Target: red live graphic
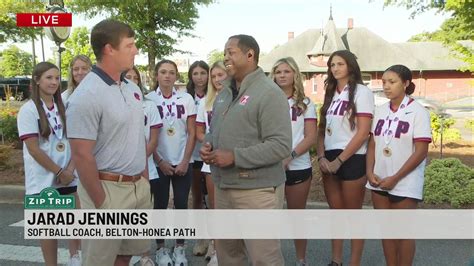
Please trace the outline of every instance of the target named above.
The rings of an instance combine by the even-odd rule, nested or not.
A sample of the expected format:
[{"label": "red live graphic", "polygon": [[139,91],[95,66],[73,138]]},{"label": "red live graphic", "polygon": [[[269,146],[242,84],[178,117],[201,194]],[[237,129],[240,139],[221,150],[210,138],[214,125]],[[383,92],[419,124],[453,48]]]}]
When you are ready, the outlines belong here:
[{"label": "red live graphic", "polygon": [[72,13],[16,13],[16,25],[19,27],[72,27]]}]

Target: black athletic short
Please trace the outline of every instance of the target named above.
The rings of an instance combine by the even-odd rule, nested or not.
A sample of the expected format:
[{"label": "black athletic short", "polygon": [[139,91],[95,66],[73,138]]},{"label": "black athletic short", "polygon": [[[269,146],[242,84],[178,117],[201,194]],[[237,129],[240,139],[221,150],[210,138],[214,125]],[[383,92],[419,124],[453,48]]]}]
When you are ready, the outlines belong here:
[{"label": "black athletic short", "polygon": [[[366,175],[366,154],[354,154],[348,159],[344,162],[335,174],[339,179],[343,181],[347,181],[356,180]],[[344,150],[339,149],[334,150],[329,150],[325,151],[325,155],[326,159],[330,162],[336,159]]]},{"label": "black athletic short", "polygon": [[311,168],[300,170],[287,170],[286,173],[286,180],[285,184],[288,186],[295,185],[303,182],[307,180],[312,177],[312,168],[310,167]]},{"label": "black athletic short", "polygon": [[196,169],[201,170],[203,165],[203,161],[199,161],[195,160],[193,164],[193,169]]},{"label": "black athletic short", "polygon": [[392,203],[398,203],[408,198],[412,199],[416,201],[421,201],[418,199],[408,197],[400,196],[393,195],[389,193],[386,191],[374,190],[370,190],[373,192],[378,194],[382,196],[388,197],[389,201]]}]

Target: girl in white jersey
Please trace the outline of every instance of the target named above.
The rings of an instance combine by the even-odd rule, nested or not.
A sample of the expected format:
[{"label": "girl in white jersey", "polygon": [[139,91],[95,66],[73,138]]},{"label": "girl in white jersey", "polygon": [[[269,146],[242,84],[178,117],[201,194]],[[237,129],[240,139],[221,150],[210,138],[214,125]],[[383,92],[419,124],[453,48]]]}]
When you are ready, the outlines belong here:
[{"label": "girl in white jersey", "polygon": [[[305,96],[303,83],[299,69],[295,61],[292,57],[287,57],[279,60],[275,63],[270,74],[270,78],[276,82],[288,97],[288,101],[290,108],[290,115],[292,127],[292,134],[293,138],[292,145],[292,153],[285,159],[283,164],[286,171],[286,179],[285,192],[288,209],[305,209],[311,182],[312,172],[311,161],[309,153],[309,149],[316,143],[317,129],[317,122],[315,106],[310,99]],[[297,265],[305,265],[305,258],[307,239],[294,240],[296,251]]]},{"label": "girl in white jersey", "polygon": [[[323,182],[326,198],[331,209],[361,209],[364,196],[366,179],[365,175],[366,149],[373,114],[374,104],[373,95],[370,89],[363,85],[360,69],[354,54],[347,50],[341,50],[333,53],[329,58],[327,63],[328,69],[325,84],[325,98],[320,113],[317,150],[319,166],[323,176]],[[354,239],[351,242],[351,252],[350,265],[360,265],[364,240]],[[332,240],[332,260],[329,265],[336,266],[342,264],[343,239]]]},{"label": "girl in white jersey", "polygon": [[89,57],[81,54],[74,57],[71,62],[69,66],[70,66],[69,72],[68,85],[67,89],[61,94],[64,105],[67,107],[68,102],[69,98],[72,94],[79,84],[90,71],[92,67],[92,63]]},{"label": "girl in white jersey", "polygon": [[[144,97],[143,100],[143,106],[145,117],[144,123],[145,127],[146,149],[146,153],[147,159],[149,180],[154,180],[159,178],[158,173],[153,160],[153,152],[156,150],[158,142],[158,136],[160,128],[163,126],[161,118],[157,108],[154,102]],[[144,93],[143,88],[141,80],[140,74],[136,66],[132,66],[134,67],[125,73],[125,77],[135,83],[140,89],[143,95]],[[145,266],[154,265],[154,262],[150,258],[148,253],[145,253],[140,260],[140,265]],[[135,97],[141,97],[141,95],[135,94]]]},{"label": "girl in white jersey", "polygon": [[[187,204],[192,178],[191,168],[192,154],[195,143],[195,125],[196,113],[194,99],[186,92],[177,91],[174,86],[178,73],[177,65],[173,61],[167,60],[162,60],[155,66],[156,80],[155,90],[148,94],[147,98],[152,100],[158,108],[163,122],[163,128],[160,132],[158,139],[158,146],[154,155],[155,163],[157,167],[159,178],[150,181],[152,191],[155,199],[154,204],[154,209],[167,209],[169,200],[169,188],[171,182],[173,189],[173,197],[175,209],[187,209]],[[177,239],[173,254],[175,264],[187,266],[187,261],[185,256],[184,239]],[[164,246],[164,239],[157,239],[157,263],[167,265],[169,258],[169,251]]]},{"label": "girl in white jersey", "polygon": [[[367,175],[368,179],[367,188],[372,189],[372,200],[375,209],[415,209],[422,198],[424,178],[424,172],[428,150],[428,146],[431,140],[430,116],[428,111],[421,105],[408,96],[415,91],[415,85],[412,81],[412,75],[410,69],[402,65],[395,65],[390,67],[384,72],[382,79],[384,92],[390,102],[376,108],[374,121],[372,125],[371,137],[369,141],[367,155]],[[402,240],[382,239],[384,253],[387,265],[412,265],[415,253],[415,240]]]},{"label": "girl in white jersey", "polygon": [[[196,61],[189,66],[188,76],[187,91],[194,99],[196,110],[198,110],[199,106],[202,102],[207,92],[208,80],[209,67],[207,63],[203,61]],[[203,185],[205,177],[201,171],[203,164],[202,160],[199,155],[199,151],[201,147],[200,143],[196,142],[192,157],[193,161],[192,186],[191,185],[192,194],[193,209],[202,209],[204,200],[203,195]],[[203,256],[206,252],[209,241],[200,239],[195,242],[193,249],[193,254],[199,256]]]},{"label": "girl in white jersey", "polygon": [[[203,142],[207,133],[209,133],[211,118],[212,120],[212,108],[217,95],[224,87],[222,83],[227,77],[224,64],[222,61],[217,61],[212,66],[210,70],[210,81],[208,87],[208,91],[206,96],[203,100],[199,107],[196,122],[196,138],[199,143]],[[206,186],[208,193],[209,204],[211,209],[214,209],[214,184],[211,177],[210,165],[204,163],[201,170],[205,174],[206,182]],[[206,259],[209,260],[208,266],[213,266],[218,264],[214,244],[214,240],[212,240],[207,247]]]},{"label": "girl in white jersey", "polygon": [[[44,188],[53,187],[62,195],[76,194],[78,180],[73,175],[74,170],[69,143],[65,134],[66,130],[65,108],[61,100],[60,87],[60,78],[59,69],[54,64],[47,62],[41,62],[34,67],[31,84],[32,96],[20,109],[17,120],[20,139],[24,142],[23,153],[25,172],[25,186],[27,195],[39,194]],[[46,265],[57,265],[57,255],[58,241],[54,239],[45,239],[40,241]],[[71,257],[68,265],[80,265],[80,259],[78,255],[79,244],[78,240],[70,240],[69,248]]]}]

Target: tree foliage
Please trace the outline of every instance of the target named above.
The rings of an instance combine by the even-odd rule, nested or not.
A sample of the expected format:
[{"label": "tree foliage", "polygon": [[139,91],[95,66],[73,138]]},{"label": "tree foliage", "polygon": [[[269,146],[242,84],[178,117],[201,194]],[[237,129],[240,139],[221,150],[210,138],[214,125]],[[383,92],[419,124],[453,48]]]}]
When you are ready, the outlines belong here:
[{"label": "tree foliage", "polygon": [[81,54],[88,56],[93,63],[95,60],[95,56],[92,50],[90,43],[90,37],[89,39],[90,33],[86,27],[79,27],[74,29],[69,37],[64,44],[65,51],[62,53],[61,62],[61,67],[62,77],[67,77],[69,69],[69,65],[75,56]]},{"label": "tree foliage", "polygon": [[6,77],[23,76],[32,74],[33,67],[32,64],[32,55],[20,49],[15,45],[11,45],[6,49],[2,51],[2,56],[0,60],[0,70],[1,76]]},{"label": "tree foliage", "polygon": [[224,59],[224,52],[221,50],[215,49],[211,51],[210,51],[207,57],[208,62],[209,66],[210,66],[217,61],[223,61]]},{"label": "tree foliage", "polygon": [[[432,32],[426,32],[413,36],[409,41],[440,41],[451,50],[453,56],[465,62],[468,65],[460,70],[474,71],[474,46],[472,42],[474,40],[474,1],[462,0],[435,0],[431,1],[419,0],[385,0],[385,5],[403,6],[412,11],[411,18],[420,13],[431,9],[435,9],[439,12],[448,12],[452,14],[451,17],[444,21],[439,30]],[[461,42],[467,40],[471,42]]]},{"label": "tree foliage", "polygon": [[16,13],[30,13],[45,12],[45,6],[42,1],[30,1],[8,0],[2,0],[0,3],[0,43],[3,43],[9,40],[15,42],[22,42],[28,40],[30,40],[41,33],[42,28],[28,27],[16,27]]},{"label": "tree foliage", "polygon": [[92,17],[98,14],[104,14],[129,24],[135,30],[137,47],[143,52],[148,55],[148,72],[151,74],[157,58],[162,58],[175,52],[182,52],[175,48],[175,46],[181,37],[193,36],[192,31],[198,17],[198,11],[197,7],[200,5],[208,5],[213,0],[159,0],[113,1],[91,0],[70,0],[65,3],[75,12],[82,13],[88,17]]}]

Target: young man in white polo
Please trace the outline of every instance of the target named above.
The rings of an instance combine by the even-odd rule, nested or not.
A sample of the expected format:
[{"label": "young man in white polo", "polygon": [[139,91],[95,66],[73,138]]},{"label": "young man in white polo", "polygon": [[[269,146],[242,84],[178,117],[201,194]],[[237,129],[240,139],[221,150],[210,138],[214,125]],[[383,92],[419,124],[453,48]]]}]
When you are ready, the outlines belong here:
[{"label": "young man in white polo", "polygon": [[[78,192],[83,209],[151,209],[150,189],[146,167],[146,151],[144,131],[144,115],[141,98],[135,95],[140,90],[133,82],[129,82],[121,77],[121,73],[131,68],[134,63],[134,58],[138,51],[135,45],[134,32],[129,25],[113,20],[103,20],[92,28],[91,37],[91,44],[98,63],[84,79],[71,97],[67,111],[68,135],[71,144],[72,158],[76,165],[80,181]],[[83,253],[83,265],[128,265],[132,255],[140,255],[150,249],[150,241],[135,239],[87,239],[82,241]]]}]

